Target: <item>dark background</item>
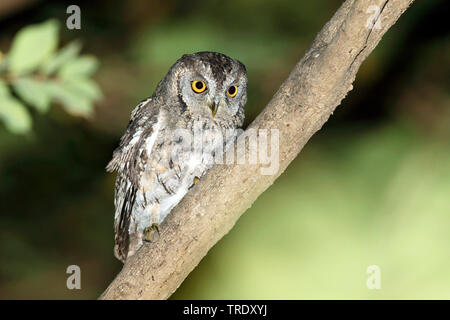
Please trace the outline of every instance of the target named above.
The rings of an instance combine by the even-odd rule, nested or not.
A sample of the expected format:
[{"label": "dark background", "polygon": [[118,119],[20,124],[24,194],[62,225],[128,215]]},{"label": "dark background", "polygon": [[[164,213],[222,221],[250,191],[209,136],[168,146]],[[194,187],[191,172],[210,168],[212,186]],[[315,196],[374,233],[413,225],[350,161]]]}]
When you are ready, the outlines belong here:
[{"label": "dark background", "polygon": [[[175,294],[174,298],[238,299],[343,298],[448,298],[450,294],[450,118],[448,5],[442,0],[417,0],[390,30],[360,69],[353,89],[323,128],[311,140],[302,153],[268,191],[264,193],[240,220],[232,231],[215,246]],[[8,52],[14,34],[24,26],[54,18],[60,20],[62,44],[77,38],[84,43],[83,52],[95,55],[101,63],[95,77],[105,97],[95,105],[94,116],[88,119],[68,115],[57,103],[46,116],[33,112],[33,130],[27,135],[11,134],[0,124],[0,298],[61,298],[66,299],[97,298],[122,266],[113,256],[113,176],[104,170],[137,102],[151,94],[172,63],[183,54],[204,50],[219,51],[243,61],[249,72],[249,97],[246,114],[246,125],[260,112],[321,29],[341,4],[338,0],[303,1],[140,1],[78,1],[82,15],[82,30],[65,29],[67,1],[22,1],[23,5],[8,10],[0,8],[0,51]],[[82,290],[66,289],[66,267],[73,264],[81,266]],[[366,268],[378,264],[382,273],[381,290],[368,290]],[[1,0],[5,8],[15,0]]]}]

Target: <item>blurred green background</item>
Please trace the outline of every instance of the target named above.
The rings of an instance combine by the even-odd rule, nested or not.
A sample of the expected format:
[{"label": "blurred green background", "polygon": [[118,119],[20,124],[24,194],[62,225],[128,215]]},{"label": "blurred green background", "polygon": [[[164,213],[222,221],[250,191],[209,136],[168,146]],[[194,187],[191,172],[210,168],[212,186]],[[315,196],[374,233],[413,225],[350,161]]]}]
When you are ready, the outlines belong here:
[{"label": "blurred green background", "polygon": [[[300,155],[272,187],[268,189],[240,219],[233,230],[214,247],[172,297],[179,299],[241,299],[354,298],[358,299],[405,298],[450,298],[450,41],[444,0],[418,0],[388,33],[360,69],[353,89],[323,128],[311,140]],[[122,264],[113,257],[113,176],[103,171],[129,120],[129,114],[137,102],[151,94],[172,63],[183,54],[204,50],[219,51],[241,60],[247,67],[249,75],[249,96],[246,114],[246,125],[255,118],[311,43],[317,33],[342,3],[337,0],[303,1],[173,1],[78,1],[81,11],[81,30],[65,29],[67,1],[2,0],[0,7],[0,50],[7,54],[15,35],[22,27],[54,18],[59,21],[62,47],[76,38],[84,44],[82,53],[96,56],[101,66],[93,77],[104,93],[89,117],[74,116],[58,103],[53,103],[48,113],[43,114],[28,106],[32,119],[32,130],[25,134],[13,134],[0,122],[0,298],[87,299],[96,298],[120,270]],[[67,290],[66,267],[73,264],[81,266],[82,290]],[[368,290],[366,268],[375,264],[381,268],[381,290]]]}]

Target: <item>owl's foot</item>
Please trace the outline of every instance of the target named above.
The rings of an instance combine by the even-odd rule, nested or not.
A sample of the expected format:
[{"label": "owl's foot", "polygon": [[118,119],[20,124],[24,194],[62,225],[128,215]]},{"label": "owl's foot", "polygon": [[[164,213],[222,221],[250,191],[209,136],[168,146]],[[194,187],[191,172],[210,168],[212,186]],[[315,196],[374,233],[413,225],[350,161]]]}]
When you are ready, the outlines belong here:
[{"label": "owl's foot", "polygon": [[189,187],[190,190],[193,186],[194,188],[195,183],[196,185],[197,183],[198,182],[200,178],[196,176],[195,176],[193,180],[193,184]]},{"label": "owl's foot", "polygon": [[144,229],[144,241],[148,242],[152,242],[157,240],[159,238],[160,234],[159,228],[159,224],[155,223],[152,224],[152,225]]}]

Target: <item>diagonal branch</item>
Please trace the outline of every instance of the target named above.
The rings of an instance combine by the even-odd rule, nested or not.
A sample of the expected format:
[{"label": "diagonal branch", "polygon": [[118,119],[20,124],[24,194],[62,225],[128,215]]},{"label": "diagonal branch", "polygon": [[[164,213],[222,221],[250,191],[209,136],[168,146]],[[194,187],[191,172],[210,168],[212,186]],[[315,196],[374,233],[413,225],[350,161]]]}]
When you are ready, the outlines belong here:
[{"label": "diagonal branch", "polygon": [[207,253],[209,249],[231,229],[242,214],[248,209],[261,193],[265,191],[286,168],[315,132],[319,130],[352,87],[357,72],[361,64],[379,42],[384,34],[397,20],[414,0],[347,0],[318,34],[314,42],[262,112],[249,127],[255,129],[279,129],[279,171],[274,175],[261,175],[261,168],[265,166],[260,164],[252,165],[215,165],[185,197],[162,224],[160,240],[146,245],[127,261],[122,270],[102,295],[100,299],[167,299]]}]

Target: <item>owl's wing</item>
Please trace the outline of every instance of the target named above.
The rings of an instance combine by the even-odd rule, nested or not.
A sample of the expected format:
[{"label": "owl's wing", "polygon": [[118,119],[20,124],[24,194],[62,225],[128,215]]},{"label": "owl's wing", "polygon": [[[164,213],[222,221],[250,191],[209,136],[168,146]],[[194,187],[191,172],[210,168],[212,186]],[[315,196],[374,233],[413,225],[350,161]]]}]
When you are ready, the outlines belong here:
[{"label": "owl's wing", "polygon": [[130,120],[125,133],[121,138],[119,146],[114,150],[112,159],[105,168],[109,172],[118,171],[128,162],[129,158],[132,154],[131,150],[137,145],[142,135],[144,129],[153,129],[147,125],[145,125],[148,118],[155,115],[157,110],[152,102],[152,98],[148,98],[139,102],[139,103],[132,111]]},{"label": "owl's wing", "polygon": [[139,190],[139,181],[144,168],[147,153],[143,152],[145,149],[145,141],[155,133],[154,127],[157,122],[159,110],[158,105],[152,101],[151,97],[140,102],[132,112],[130,121],[125,133],[122,137],[119,146],[113,153],[113,157],[106,167],[107,172],[117,171],[117,175],[115,187],[115,220],[114,224],[115,232],[115,256],[120,260],[124,262],[127,257],[130,239],[129,231],[129,227],[131,216],[135,202],[137,190]]}]

